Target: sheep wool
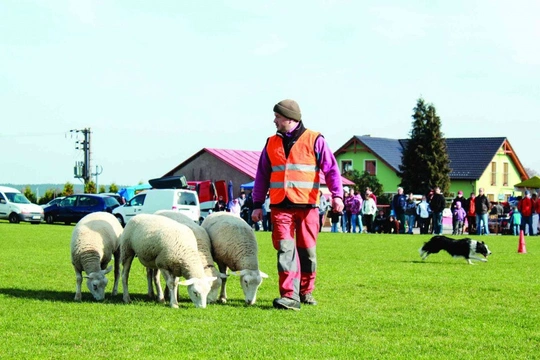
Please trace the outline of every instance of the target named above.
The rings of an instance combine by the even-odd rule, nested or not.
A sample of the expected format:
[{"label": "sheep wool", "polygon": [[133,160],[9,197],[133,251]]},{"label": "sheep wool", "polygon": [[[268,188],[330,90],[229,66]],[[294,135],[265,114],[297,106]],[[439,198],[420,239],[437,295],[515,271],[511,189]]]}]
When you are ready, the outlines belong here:
[{"label": "sheep wool", "polygon": [[119,278],[120,278],[120,246],[119,237],[122,232],[122,227],[117,220],[112,214],[105,212],[96,212],[87,215],[78,222],[73,231],[70,244],[71,248],[71,261],[75,271],[76,279],[76,286],[75,301],[80,301],[82,297],[81,290],[82,278],[83,280],[82,272],[86,272],[87,285],[91,293],[96,300],[104,300],[105,290],[108,280],[105,275],[111,271],[111,267],[106,268],[114,255],[114,284],[112,294],[113,296],[117,294]]},{"label": "sheep wool", "polygon": [[[217,300],[219,290],[222,284],[222,278],[227,276],[220,274],[215,266],[211,251],[211,244],[210,239],[205,229],[201,226],[197,224],[185,214],[176,211],[168,210],[158,210],[155,214],[167,217],[187,226],[192,230],[195,236],[199,255],[204,268],[205,275],[208,277],[216,277],[216,280],[212,283],[210,291],[207,298],[207,303],[215,303]],[[149,289],[151,288],[151,284],[149,284]]]},{"label": "sheep wool", "polygon": [[[240,275],[240,281],[244,294],[246,304],[251,305],[255,303],[257,291],[263,279],[269,276],[259,270],[258,257],[258,246],[254,231],[244,220],[232,214],[225,212],[216,212],[208,216],[203,222],[201,226],[206,230],[210,238],[214,260],[218,264],[218,268],[221,273],[226,273],[228,267],[233,273]],[[226,277],[222,282],[220,297],[220,301],[225,303],[227,299],[226,288]]]},{"label": "sheep wool", "polygon": [[[178,307],[177,297],[178,277],[183,276],[186,280],[180,284],[188,286],[188,293],[196,307],[205,308],[211,283],[215,278],[205,277],[203,267],[198,253],[197,242],[192,230],[186,226],[166,217],[153,214],[140,214],[129,221],[124,230],[121,237],[121,246],[122,278],[124,292],[123,296],[124,302],[130,302],[128,287],[128,281],[130,269],[133,260],[136,255],[142,265],[151,269],[158,269],[164,274],[170,295],[170,306],[174,308]],[[163,301],[163,293],[158,281],[158,300]]]}]

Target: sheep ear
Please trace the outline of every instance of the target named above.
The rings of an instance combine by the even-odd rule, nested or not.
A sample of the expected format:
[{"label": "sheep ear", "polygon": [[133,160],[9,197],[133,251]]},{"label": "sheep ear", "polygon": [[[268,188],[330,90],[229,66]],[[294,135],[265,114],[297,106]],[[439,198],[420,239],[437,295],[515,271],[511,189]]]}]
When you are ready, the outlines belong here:
[{"label": "sheep ear", "polygon": [[232,271],[229,273],[229,277],[231,275],[237,276],[241,276],[242,274],[242,272],[240,271]]},{"label": "sheep ear", "polygon": [[189,279],[181,281],[178,283],[179,285],[188,286],[194,283],[195,281],[195,279],[191,278],[193,279]]},{"label": "sheep ear", "polygon": [[261,271],[259,271],[261,278],[268,278],[269,276],[265,273]]},{"label": "sheep ear", "polygon": [[229,275],[228,274],[220,273],[219,272],[219,276],[221,279],[225,279],[228,278]]},{"label": "sheep ear", "polygon": [[83,278],[87,279],[91,278],[89,276],[85,275],[83,275]]},{"label": "sheep ear", "polygon": [[107,274],[112,270],[112,266],[110,266],[106,269],[101,271],[103,275]]},{"label": "sheep ear", "polygon": [[210,283],[216,280],[218,278],[216,277],[207,277],[204,279]]}]

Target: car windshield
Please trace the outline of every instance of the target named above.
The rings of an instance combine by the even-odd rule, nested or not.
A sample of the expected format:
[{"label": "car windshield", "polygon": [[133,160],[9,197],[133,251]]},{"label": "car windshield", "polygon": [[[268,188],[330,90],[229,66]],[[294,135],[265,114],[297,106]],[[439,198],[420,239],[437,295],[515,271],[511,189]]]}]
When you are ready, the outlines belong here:
[{"label": "car windshield", "polygon": [[21,193],[5,193],[9,201],[13,203],[26,204],[30,204],[31,202]]},{"label": "car windshield", "polygon": [[108,196],[104,198],[105,202],[105,204],[109,207],[116,207],[120,205],[118,201],[115,198]]}]

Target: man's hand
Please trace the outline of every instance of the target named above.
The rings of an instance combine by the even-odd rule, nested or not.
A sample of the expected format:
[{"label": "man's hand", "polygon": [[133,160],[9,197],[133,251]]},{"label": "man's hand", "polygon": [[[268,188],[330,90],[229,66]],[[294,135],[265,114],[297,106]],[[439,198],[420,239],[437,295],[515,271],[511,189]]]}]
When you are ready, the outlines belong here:
[{"label": "man's hand", "polygon": [[261,221],[262,219],[262,209],[254,209],[252,212],[252,220],[255,222]]},{"label": "man's hand", "polygon": [[340,213],[343,211],[344,207],[343,201],[341,198],[337,197],[336,197],[332,199],[332,208],[334,212]]}]

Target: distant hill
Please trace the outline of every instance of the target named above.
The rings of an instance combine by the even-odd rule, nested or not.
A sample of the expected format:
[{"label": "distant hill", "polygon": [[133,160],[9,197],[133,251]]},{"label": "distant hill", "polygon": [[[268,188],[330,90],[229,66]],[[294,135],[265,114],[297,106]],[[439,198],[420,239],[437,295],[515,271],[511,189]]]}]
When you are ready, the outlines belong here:
[{"label": "distant hill", "polygon": [[[0,184],[0,185],[15,188],[22,192],[28,185],[32,192],[39,198],[45,194],[47,190],[52,189],[56,189],[58,194],[62,192],[65,184],[54,184],[51,183],[47,184]],[[77,193],[84,193],[84,184],[73,184],[74,192]],[[117,185],[119,190],[120,189],[126,186],[121,185]],[[107,191],[109,189],[109,185],[104,185]]]}]

